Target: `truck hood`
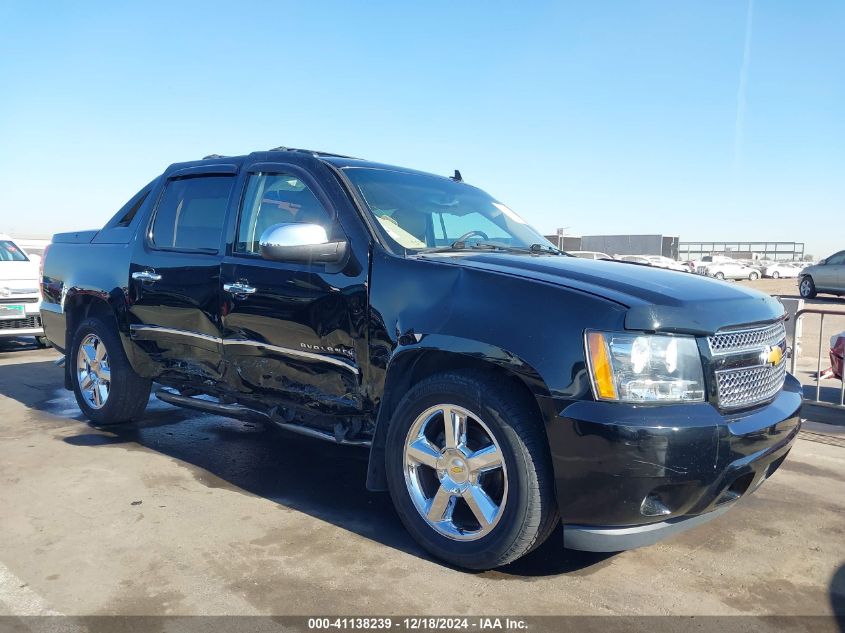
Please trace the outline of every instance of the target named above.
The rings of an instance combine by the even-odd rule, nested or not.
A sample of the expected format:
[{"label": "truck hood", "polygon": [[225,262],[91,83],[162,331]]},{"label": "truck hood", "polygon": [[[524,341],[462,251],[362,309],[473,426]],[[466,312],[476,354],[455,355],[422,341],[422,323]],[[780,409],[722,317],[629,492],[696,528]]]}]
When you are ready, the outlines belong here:
[{"label": "truck hood", "polygon": [[37,287],[38,283],[39,271],[38,262],[30,261],[2,261],[0,264],[0,287],[6,286],[14,288],[25,286],[29,288]]},{"label": "truck hood", "polygon": [[590,260],[570,257],[490,253],[472,254],[450,253],[424,256],[425,258],[497,273],[520,277],[589,293],[628,307],[624,327],[634,330],[659,331],[706,335],[726,327],[766,322],[782,318],[784,311],[782,304],[771,296],[736,284],[708,278],[695,274],[615,261]]}]

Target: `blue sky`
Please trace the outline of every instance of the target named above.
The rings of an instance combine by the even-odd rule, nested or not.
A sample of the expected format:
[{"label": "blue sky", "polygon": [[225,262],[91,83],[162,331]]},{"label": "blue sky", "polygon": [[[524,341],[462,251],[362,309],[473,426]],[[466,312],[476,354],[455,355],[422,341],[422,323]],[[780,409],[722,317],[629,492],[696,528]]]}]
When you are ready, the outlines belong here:
[{"label": "blue sky", "polygon": [[77,228],[97,228],[138,189],[170,163],[214,153],[234,154],[281,145],[329,150],[446,174],[459,167],[465,179],[493,193],[546,233],[564,225],[573,234],[661,233],[687,240],[734,239],[798,240],[817,257],[845,247],[845,3],[777,1],[720,0],[645,2],[297,2],[65,3],[0,1],[0,230],[33,236]]}]

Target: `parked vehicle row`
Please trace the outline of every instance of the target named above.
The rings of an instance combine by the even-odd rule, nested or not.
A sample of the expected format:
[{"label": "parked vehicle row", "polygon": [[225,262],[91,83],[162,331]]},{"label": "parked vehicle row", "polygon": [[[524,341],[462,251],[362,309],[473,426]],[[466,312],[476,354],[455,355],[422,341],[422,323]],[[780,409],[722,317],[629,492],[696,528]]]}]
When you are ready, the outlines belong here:
[{"label": "parked vehicle row", "polygon": [[621,255],[617,254],[612,256],[604,252],[592,251],[568,251],[568,254],[584,259],[599,260],[613,260],[634,263],[683,272],[695,272],[690,262],[680,262],[664,256],[656,255]]},{"label": "parked vehicle row", "polygon": [[800,429],[801,386],[786,370],[784,308],[776,299],[753,290],[654,267],[580,259],[559,251],[502,202],[463,181],[326,153],[283,149],[172,165],[129,200],[102,229],[56,235],[44,261],[42,314],[48,335],[66,358],[66,381],[85,416],[99,424],[121,423],[142,415],[154,381],[158,397],[173,404],[235,416],[256,415],[289,431],[369,450],[368,489],[388,491],[408,532],[432,555],[464,568],[485,569],[509,563],[541,545],[562,521],[564,543],[575,550],[616,551],[642,546],[714,518],[759,487],[782,464]]}]

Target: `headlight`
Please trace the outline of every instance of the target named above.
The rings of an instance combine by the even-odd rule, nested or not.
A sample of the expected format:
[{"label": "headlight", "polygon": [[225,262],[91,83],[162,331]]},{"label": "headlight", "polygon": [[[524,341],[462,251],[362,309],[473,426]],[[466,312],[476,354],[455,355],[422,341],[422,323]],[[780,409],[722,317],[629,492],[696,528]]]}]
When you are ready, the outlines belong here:
[{"label": "headlight", "polygon": [[637,403],[660,402],[700,402],[704,400],[704,384],[701,360],[695,338],[688,336],[653,335],[644,334],[588,331],[586,335],[586,351],[595,399]]}]

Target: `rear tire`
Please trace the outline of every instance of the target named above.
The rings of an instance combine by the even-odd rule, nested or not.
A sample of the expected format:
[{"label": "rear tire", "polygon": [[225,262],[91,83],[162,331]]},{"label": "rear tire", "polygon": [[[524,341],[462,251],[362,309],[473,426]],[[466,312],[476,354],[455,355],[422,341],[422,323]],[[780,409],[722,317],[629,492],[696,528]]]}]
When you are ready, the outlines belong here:
[{"label": "rear tire", "polygon": [[725,278],[725,276],[723,272],[716,272],[714,275],[715,278],[720,280],[724,280]]},{"label": "rear tire", "polygon": [[751,272],[749,275],[749,280],[754,281],[756,281],[758,278],[759,280],[759,273],[755,272]]},{"label": "rear tire", "polygon": [[[559,522],[549,448],[544,426],[526,394],[517,389],[508,378],[477,372],[447,372],[427,378],[413,387],[400,402],[391,420],[386,442],[386,469],[389,490],[398,514],[406,528],[417,542],[435,557],[460,567],[479,570],[495,568],[516,560],[545,541]],[[446,430],[447,416],[458,429],[457,433]]]},{"label": "rear tire", "polygon": [[800,280],[799,285],[799,292],[802,298],[809,299],[814,298],[817,294],[813,279],[809,276],[806,276]]},{"label": "rear tire", "polygon": [[772,278],[776,279],[780,278],[780,274],[778,271],[774,271],[771,276],[772,276]]},{"label": "rear tire", "polygon": [[83,320],[74,334],[67,359],[74,393],[78,404],[84,415],[95,424],[103,426],[127,422],[142,416],[148,402],[151,388],[151,380],[139,376],[132,368],[126,356],[119,336],[114,325],[108,324],[99,318],[94,317]]}]

